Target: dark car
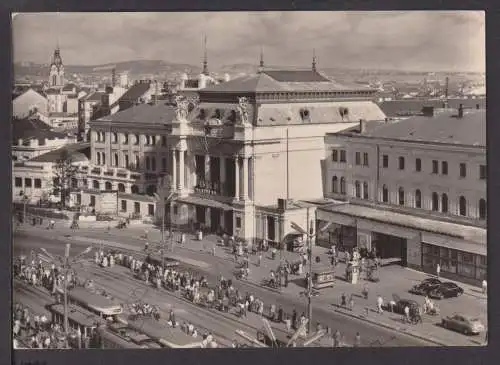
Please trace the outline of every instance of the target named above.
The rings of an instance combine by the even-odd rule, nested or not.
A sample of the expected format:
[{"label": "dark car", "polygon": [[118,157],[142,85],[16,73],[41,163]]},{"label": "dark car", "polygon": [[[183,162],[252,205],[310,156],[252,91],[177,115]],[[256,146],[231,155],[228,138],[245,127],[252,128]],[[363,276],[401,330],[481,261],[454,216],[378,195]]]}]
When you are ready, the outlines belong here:
[{"label": "dark car", "polygon": [[436,288],[429,292],[429,297],[437,299],[442,299],[446,298],[457,297],[463,294],[464,292],[463,288],[460,287],[454,283],[450,282],[445,282],[440,285]]},{"label": "dark car", "polygon": [[442,326],[445,328],[463,333],[466,335],[473,334],[479,334],[485,330],[484,326],[479,319],[459,314],[456,314],[442,319]]},{"label": "dark car", "polygon": [[[164,266],[167,268],[171,268],[179,266],[179,261],[169,257],[164,257]],[[146,258],[145,262],[149,264],[162,266],[160,265],[162,265],[161,257],[151,257],[149,254]]]},{"label": "dark car", "polygon": [[429,292],[436,288],[439,284],[438,285],[426,283],[422,283],[414,286],[409,290],[410,293],[420,295],[428,295]]},{"label": "dark car", "polygon": [[410,310],[414,309],[418,309],[419,306],[417,302],[413,300],[405,299],[399,299],[394,307],[394,312],[400,314],[404,314],[404,310],[406,306],[408,306]]},{"label": "dark car", "polygon": [[432,278],[428,278],[421,281],[421,284],[438,285],[442,284],[442,283],[439,279],[430,277]]}]

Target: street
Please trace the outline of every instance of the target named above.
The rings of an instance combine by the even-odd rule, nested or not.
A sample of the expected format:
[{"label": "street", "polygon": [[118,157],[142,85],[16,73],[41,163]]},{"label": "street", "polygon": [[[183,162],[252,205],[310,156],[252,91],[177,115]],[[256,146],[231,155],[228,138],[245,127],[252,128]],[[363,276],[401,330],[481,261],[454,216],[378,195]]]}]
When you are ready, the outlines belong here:
[{"label": "street", "polygon": [[[195,305],[165,290],[157,290],[132,277],[131,272],[123,267],[101,268],[95,265],[89,256],[90,263],[76,268],[80,276],[84,278],[92,278],[96,284],[123,304],[131,303],[140,295],[141,299],[160,306],[164,318],[167,314],[169,309],[173,307],[180,321],[188,320],[200,328],[211,331],[220,341],[224,345],[229,345],[231,341],[237,337],[234,333],[236,329],[241,329],[253,335],[262,327],[261,322],[255,318],[241,319],[232,314],[224,314]],[[371,343],[380,346],[433,346],[429,342],[344,316],[336,313],[331,309],[322,306],[313,308],[313,323],[319,322],[325,326],[331,327],[333,331],[339,330],[347,344],[352,343],[357,332],[361,335],[363,345],[368,347]],[[31,251],[40,252],[41,247],[56,255],[64,255],[64,240],[47,237],[29,232],[17,232],[14,237],[14,256],[23,254],[29,256]],[[299,314],[306,311],[306,300],[299,297],[292,298],[252,284],[236,280],[234,286],[242,292],[250,292],[268,304],[275,303],[289,313],[295,308]],[[230,278],[233,274],[230,266],[219,259],[200,254],[191,254],[189,258],[208,263],[204,268],[195,268],[189,265],[182,265],[187,268],[194,269],[205,274],[209,283],[213,283],[220,274]],[[72,244],[72,252],[77,253],[88,247],[88,243],[69,240]],[[16,300],[16,290],[13,298]]]}]

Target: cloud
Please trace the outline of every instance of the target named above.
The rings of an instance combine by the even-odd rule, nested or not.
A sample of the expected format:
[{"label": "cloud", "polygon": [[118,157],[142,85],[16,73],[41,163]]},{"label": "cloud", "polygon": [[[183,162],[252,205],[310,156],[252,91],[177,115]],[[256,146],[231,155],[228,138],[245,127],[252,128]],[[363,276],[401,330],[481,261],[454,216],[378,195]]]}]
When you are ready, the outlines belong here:
[{"label": "cloud", "polygon": [[265,59],[268,64],[309,67],[311,60],[312,51],[315,47],[320,67],[350,66],[368,68],[382,68],[456,70],[485,71],[485,23],[484,12],[470,11],[411,11],[407,12],[302,12],[144,13],[63,13],[19,14],[13,19],[14,61],[48,62],[55,45],[59,43],[64,62],[68,64],[98,64],[135,59],[155,59],[194,64],[200,64],[203,55],[202,40],[205,33],[208,38],[209,63],[214,67],[234,63],[257,63],[261,46],[265,51]]}]

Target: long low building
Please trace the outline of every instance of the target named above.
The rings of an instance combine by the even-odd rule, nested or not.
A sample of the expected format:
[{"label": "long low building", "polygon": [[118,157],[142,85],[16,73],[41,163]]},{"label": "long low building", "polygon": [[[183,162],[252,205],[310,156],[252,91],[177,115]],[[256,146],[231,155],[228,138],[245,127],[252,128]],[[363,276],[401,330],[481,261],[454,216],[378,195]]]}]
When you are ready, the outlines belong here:
[{"label": "long low building", "polygon": [[327,160],[325,164],[324,186],[326,197],[338,200],[336,204],[320,207],[317,213],[318,224],[333,222],[328,231],[318,238],[318,243],[324,245],[336,244],[349,248],[356,247],[375,248],[382,258],[393,258],[403,265],[435,274],[438,263],[444,276],[471,282],[481,282],[486,276],[487,235],[486,224],[487,213],[486,186],[487,171],[486,160],[486,114],[484,109],[467,109],[460,107],[456,109],[435,110],[428,109],[426,114],[395,122],[369,123],[326,136]]}]

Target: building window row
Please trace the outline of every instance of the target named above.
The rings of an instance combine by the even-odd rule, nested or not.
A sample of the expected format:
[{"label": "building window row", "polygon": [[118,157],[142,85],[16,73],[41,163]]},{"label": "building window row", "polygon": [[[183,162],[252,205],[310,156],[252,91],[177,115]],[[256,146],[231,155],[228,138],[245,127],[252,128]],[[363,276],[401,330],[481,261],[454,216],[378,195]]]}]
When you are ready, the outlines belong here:
[{"label": "building window row", "polygon": [[341,150],[335,149],[333,149],[332,152],[332,161],[337,162],[347,162],[346,155],[346,150],[344,149],[339,149]]},{"label": "building window row", "polygon": [[340,177],[340,180],[337,176],[333,176],[332,179],[332,192],[337,194],[339,193],[343,195],[347,194],[346,193],[346,181],[344,177]]},{"label": "building window row", "polygon": [[[467,178],[467,163],[459,163],[459,178]],[[487,178],[487,172],[486,165],[479,165],[479,179],[484,180]],[[432,160],[432,174],[440,174],[440,164],[438,160]],[[441,161],[441,175],[448,175],[448,161]],[[405,157],[399,155],[398,160],[398,170],[405,170]],[[415,158],[415,172],[422,172],[422,162],[420,158]],[[382,168],[389,168],[389,156],[385,153],[382,157]],[[356,151],[356,165],[361,165],[361,160],[360,153]]]},{"label": "building window row", "polygon": [[359,166],[361,165],[365,166],[369,166],[369,158],[368,153],[364,152],[363,155],[363,159],[361,162],[361,152],[355,152],[355,164]]},{"label": "building window row", "polygon": [[99,165],[105,165],[106,163],[106,154],[103,152],[96,152],[96,164]]},{"label": "building window row", "polygon": [[[40,188],[42,187],[42,183],[40,178],[34,178],[36,179],[29,178],[25,178],[24,181],[24,187],[30,188],[32,187],[36,188]],[[15,187],[23,187],[23,178],[19,177],[15,177]]]}]

